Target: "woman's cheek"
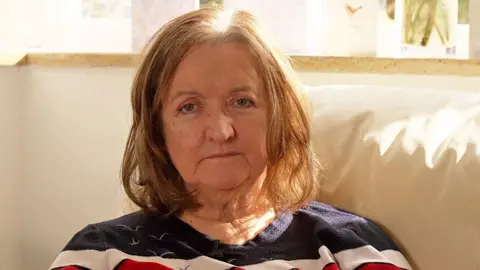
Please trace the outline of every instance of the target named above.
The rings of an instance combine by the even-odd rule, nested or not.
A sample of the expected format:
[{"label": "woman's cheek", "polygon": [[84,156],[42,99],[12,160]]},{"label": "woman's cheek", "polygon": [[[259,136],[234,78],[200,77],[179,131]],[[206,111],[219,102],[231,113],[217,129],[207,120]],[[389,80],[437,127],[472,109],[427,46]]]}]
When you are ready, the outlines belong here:
[{"label": "woman's cheek", "polygon": [[194,143],[199,140],[201,131],[201,126],[197,123],[200,121],[184,120],[175,120],[172,124],[170,136],[181,145],[180,146],[184,148],[189,147],[197,143]]}]

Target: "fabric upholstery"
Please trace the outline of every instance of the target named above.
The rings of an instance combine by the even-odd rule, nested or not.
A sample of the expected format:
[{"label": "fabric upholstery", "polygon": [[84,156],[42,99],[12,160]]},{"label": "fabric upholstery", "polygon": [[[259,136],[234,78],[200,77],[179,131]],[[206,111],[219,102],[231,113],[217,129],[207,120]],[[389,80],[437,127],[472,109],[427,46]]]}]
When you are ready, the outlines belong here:
[{"label": "fabric upholstery", "polygon": [[313,140],[315,149],[324,168],[320,178],[322,189],[319,200],[373,219],[386,229],[403,248],[409,258],[418,269],[479,269],[480,265],[480,93],[450,90],[389,88],[376,86],[336,86],[308,87],[313,109]]}]

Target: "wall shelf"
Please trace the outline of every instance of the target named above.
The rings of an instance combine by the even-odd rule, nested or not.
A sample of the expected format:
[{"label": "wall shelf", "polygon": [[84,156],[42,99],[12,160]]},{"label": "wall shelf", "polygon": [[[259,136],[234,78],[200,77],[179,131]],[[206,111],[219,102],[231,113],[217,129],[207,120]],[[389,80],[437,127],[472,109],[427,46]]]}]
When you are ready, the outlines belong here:
[{"label": "wall shelf", "polygon": [[[291,55],[294,66],[298,71],[305,72],[340,73],[361,73],[384,74],[440,75],[465,76],[480,76],[480,60],[435,59],[413,59],[342,57],[311,56]],[[0,66],[35,66],[58,67],[135,67],[140,55],[132,53],[22,53],[15,54],[0,54]]]}]

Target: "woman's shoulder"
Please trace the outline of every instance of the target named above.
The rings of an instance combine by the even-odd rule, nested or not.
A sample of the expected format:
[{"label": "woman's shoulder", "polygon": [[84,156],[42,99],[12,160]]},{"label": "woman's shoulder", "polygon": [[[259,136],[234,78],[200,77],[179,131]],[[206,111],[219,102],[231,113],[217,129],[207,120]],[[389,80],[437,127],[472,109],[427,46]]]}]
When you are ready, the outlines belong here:
[{"label": "woman's shoulder", "polygon": [[[355,248],[365,246],[372,246],[378,250],[399,250],[399,248],[386,231],[380,227],[377,223],[370,219],[336,207],[320,202],[312,202],[298,212],[301,215],[306,215],[315,222],[315,234],[324,239],[328,239],[333,234],[340,240],[335,243],[339,245],[338,250]],[[335,246],[334,242],[330,246]]]},{"label": "woman's shoulder", "polygon": [[371,262],[381,263],[387,265],[394,265],[401,268],[387,267],[389,269],[412,269],[399,247],[385,231],[376,223],[370,219],[320,202],[312,202],[298,211],[299,219],[310,224],[301,227],[311,226],[316,240],[319,241],[320,245],[326,247],[335,257],[341,269],[357,269],[356,267],[363,264],[367,265]]},{"label": "woman's shoulder", "polygon": [[372,224],[377,225],[372,220],[368,218],[328,204],[316,201],[312,201],[304,207],[299,210],[298,213],[309,216],[314,219],[318,219],[332,227],[339,228],[349,227],[363,224],[368,225]]},{"label": "woman's shoulder", "polygon": [[[158,238],[157,234],[161,235],[163,224],[168,223],[168,219],[164,219],[142,212],[136,212],[113,219],[97,223],[89,224],[74,234],[72,238],[67,243],[52,265],[50,269],[61,269],[66,266],[76,266],[88,269],[103,269],[105,265],[105,259],[107,251],[112,250],[121,255],[122,253],[136,255],[147,252],[149,248],[149,243]],[[155,234],[150,233],[151,228],[155,228]],[[151,238],[152,241],[146,241]]]},{"label": "woman's shoulder", "polygon": [[298,211],[300,213],[311,216],[311,217],[321,219],[325,222],[332,226],[337,227],[350,226],[348,225],[359,223],[363,223],[368,221],[372,222],[369,219],[345,210],[333,206],[328,204],[316,201],[312,201]]}]

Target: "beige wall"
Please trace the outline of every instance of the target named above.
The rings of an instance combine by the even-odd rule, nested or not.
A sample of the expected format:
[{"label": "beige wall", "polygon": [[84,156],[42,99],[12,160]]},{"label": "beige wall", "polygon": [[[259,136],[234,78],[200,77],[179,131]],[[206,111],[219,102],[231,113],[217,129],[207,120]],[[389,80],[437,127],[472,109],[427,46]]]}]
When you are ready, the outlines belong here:
[{"label": "beige wall", "polygon": [[[0,193],[2,219],[10,222],[0,222],[0,231],[8,236],[7,240],[14,244],[19,240],[22,254],[29,254],[28,259],[23,258],[21,268],[6,267],[11,270],[46,269],[73,234],[87,224],[111,218],[119,214],[121,206],[121,196],[118,177],[122,153],[128,131],[130,115],[129,90],[134,70],[126,68],[60,68],[28,67],[21,70],[24,86],[20,85],[18,70],[12,69],[0,69],[0,80],[2,88],[0,92],[0,140],[3,144],[0,153],[1,186]],[[441,88],[453,88],[473,91],[480,83],[480,77],[440,77],[391,75],[387,76],[376,75],[301,73],[301,78],[307,84],[373,84],[412,87],[417,85]],[[17,252],[0,245],[0,260],[13,263]],[[16,218],[22,233],[18,235],[9,232],[17,227]],[[22,146],[18,136],[23,134]],[[14,202],[15,197],[19,203],[18,208]],[[23,160],[19,155],[23,148]],[[19,130],[22,122],[24,130]]]},{"label": "beige wall", "polygon": [[17,269],[18,259],[18,232],[17,230],[19,209],[17,203],[19,199],[20,172],[21,152],[20,140],[21,132],[21,102],[22,89],[20,71],[14,68],[4,68],[0,67],[0,238],[3,242],[0,246],[0,259],[3,269]]},{"label": "beige wall", "polygon": [[23,193],[28,200],[22,200],[21,204],[22,214],[21,226],[22,234],[21,243],[22,253],[30,255],[29,260],[23,261],[22,269],[46,269],[73,233],[89,223],[96,222],[117,216],[119,207],[119,191],[118,170],[128,129],[129,109],[128,90],[133,72],[128,69],[60,69],[32,68],[25,71],[29,81],[24,100],[26,105],[25,136],[25,149]]}]

